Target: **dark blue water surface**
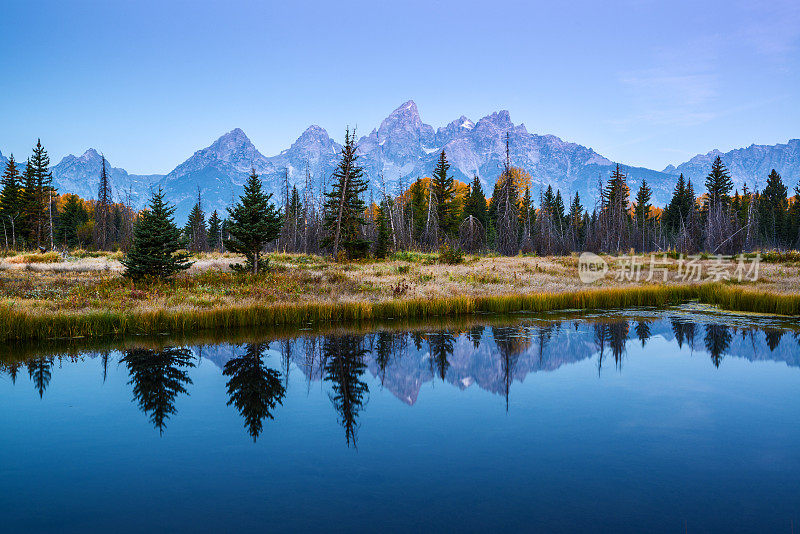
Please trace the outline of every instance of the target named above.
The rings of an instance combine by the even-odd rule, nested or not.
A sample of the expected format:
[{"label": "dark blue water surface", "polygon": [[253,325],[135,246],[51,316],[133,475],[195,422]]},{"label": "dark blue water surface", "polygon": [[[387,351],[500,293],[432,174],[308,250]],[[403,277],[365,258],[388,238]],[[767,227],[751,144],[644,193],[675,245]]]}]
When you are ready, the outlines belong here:
[{"label": "dark blue water surface", "polygon": [[282,335],[238,333],[215,341],[160,339],[123,340],[100,347],[74,341],[5,348],[0,371],[0,530],[78,532],[203,531],[482,531],[791,532],[800,530],[800,335],[785,325],[768,320],[672,311],[573,317],[487,318],[481,323],[287,332]]}]

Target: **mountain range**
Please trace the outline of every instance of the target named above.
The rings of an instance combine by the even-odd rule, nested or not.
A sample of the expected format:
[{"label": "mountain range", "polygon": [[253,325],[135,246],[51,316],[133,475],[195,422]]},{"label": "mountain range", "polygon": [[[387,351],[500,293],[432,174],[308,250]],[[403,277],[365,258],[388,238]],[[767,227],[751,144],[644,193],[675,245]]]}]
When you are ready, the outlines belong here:
[{"label": "mountain range", "polygon": [[[635,192],[643,179],[652,187],[655,206],[668,203],[678,174],[682,173],[693,181],[697,191],[702,191],[702,182],[717,154],[731,171],[735,186],[740,191],[745,181],[751,187],[762,187],[770,170],[775,167],[792,191],[800,173],[800,139],[794,139],[785,144],[752,146],[723,153],[717,150],[695,156],[686,162],[657,171],[613,161],[584,146],[552,136],[529,133],[524,124],[513,124],[508,111],[495,112],[475,122],[464,116],[436,129],[422,121],[415,102],[408,101],[396,109],[377,127],[357,141],[361,164],[365,169],[376,198],[382,190],[395,192],[420,177],[431,175],[439,153],[445,149],[454,178],[465,182],[479,175],[487,197],[491,194],[504,162],[506,134],[509,134],[511,163],[526,170],[532,176],[531,191],[535,197],[550,184],[567,198],[579,193],[585,207],[591,209],[598,195],[598,179],[607,179],[616,164],[627,174],[629,187]],[[321,191],[336,166],[341,146],[320,126],[312,125],[288,148],[273,156],[263,156],[241,129],[236,128],[194,154],[166,175],[137,175],[109,165],[113,195],[121,201],[127,197],[136,208],[144,206],[153,188],[163,187],[169,200],[177,205],[176,218],[183,221],[201,192],[206,213],[216,210],[223,212],[241,192],[251,168],[261,175],[267,190],[282,199],[286,176],[290,184],[303,189],[308,171],[315,192]],[[52,168],[54,184],[61,193],[75,193],[85,198],[95,198],[102,155],[90,148],[80,156],[68,155]],[[5,164],[5,157],[0,154],[0,164]]]}]

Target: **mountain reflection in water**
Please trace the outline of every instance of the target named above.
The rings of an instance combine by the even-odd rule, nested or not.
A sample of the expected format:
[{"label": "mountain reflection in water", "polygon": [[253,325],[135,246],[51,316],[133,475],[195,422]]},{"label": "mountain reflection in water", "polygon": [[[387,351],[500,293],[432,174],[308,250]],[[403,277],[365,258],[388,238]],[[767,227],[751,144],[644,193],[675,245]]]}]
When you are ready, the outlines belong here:
[{"label": "mountain reflection in water", "polygon": [[700,321],[684,315],[671,317],[569,319],[551,321],[524,319],[510,325],[470,325],[458,328],[383,330],[366,333],[309,334],[250,342],[134,348],[120,351],[80,352],[69,355],[47,355],[20,360],[11,353],[0,360],[0,369],[16,384],[23,365],[39,397],[44,398],[48,387],[63,364],[97,358],[102,368],[97,379],[106,380],[110,358],[127,369],[132,399],[160,433],[164,432],[170,418],[177,416],[176,399],[189,395],[194,384],[188,373],[203,359],[215,363],[227,380],[228,405],[236,408],[249,435],[256,441],[266,422],[280,416],[280,409],[289,386],[292,369],[302,374],[307,389],[313,381],[323,383],[348,445],[356,445],[360,414],[367,408],[370,390],[365,374],[377,378],[380,388],[389,391],[401,402],[414,406],[425,383],[441,382],[462,390],[473,386],[500,396],[508,411],[514,383],[522,383],[530,373],[550,372],[567,365],[594,358],[598,375],[609,371],[623,372],[628,345],[635,342],[645,348],[650,340],[658,337],[680,349],[687,347],[699,357],[707,357],[716,369],[728,358],[741,358],[751,361],[771,360],[800,368],[800,333],[770,326],[734,325],[707,319]]}]

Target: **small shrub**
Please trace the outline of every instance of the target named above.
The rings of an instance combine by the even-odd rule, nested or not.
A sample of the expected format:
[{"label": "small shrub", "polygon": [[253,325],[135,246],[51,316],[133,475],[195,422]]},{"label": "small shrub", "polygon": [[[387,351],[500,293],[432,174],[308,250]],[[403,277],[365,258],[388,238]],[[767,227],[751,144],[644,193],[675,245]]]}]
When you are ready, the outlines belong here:
[{"label": "small shrub", "polygon": [[464,259],[464,254],[460,247],[456,248],[451,248],[449,245],[445,244],[439,248],[439,262],[454,265],[458,264],[463,263]]}]

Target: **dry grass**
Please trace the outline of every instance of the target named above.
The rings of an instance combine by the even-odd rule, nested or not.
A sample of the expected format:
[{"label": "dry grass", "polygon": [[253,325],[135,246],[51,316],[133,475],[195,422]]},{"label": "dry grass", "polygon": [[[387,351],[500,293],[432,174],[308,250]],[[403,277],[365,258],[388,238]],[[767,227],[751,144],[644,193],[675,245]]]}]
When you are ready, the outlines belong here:
[{"label": "dry grass", "polygon": [[113,255],[77,258],[73,255],[57,263],[0,262],[0,339],[129,333],[185,332],[196,329],[283,323],[347,321],[371,318],[426,317],[482,311],[502,312],[644,305],[658,305],[694,298],[731,309],[800,315],[797,290],[800,285],[800,270],[793,262],[762,264],[760,282],[743,284],[686,285],[676,278],[678,264],[669,264],[667,283],[629,282],[608,277],[587,287],[577,277],[577,257],[467,257],[461,265],[436,264],[436,254],[405,253],[390,260],[339,264],[318,256],[271,254],[272,271],[256,277],[231,273],[229,265],[242,259],[231,255],[197,255],[189,271],[171,280],[135,287],[120,275],[121,265]]}]

